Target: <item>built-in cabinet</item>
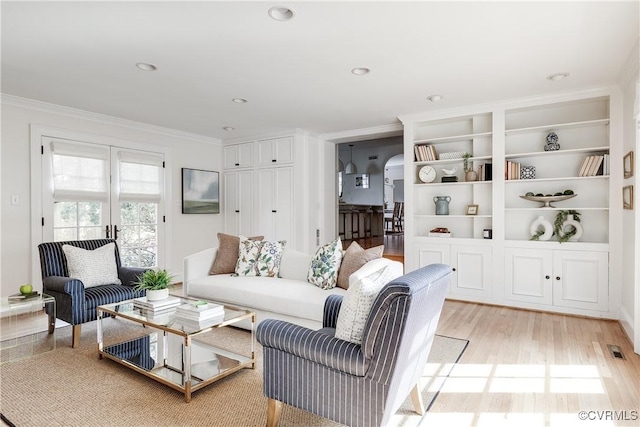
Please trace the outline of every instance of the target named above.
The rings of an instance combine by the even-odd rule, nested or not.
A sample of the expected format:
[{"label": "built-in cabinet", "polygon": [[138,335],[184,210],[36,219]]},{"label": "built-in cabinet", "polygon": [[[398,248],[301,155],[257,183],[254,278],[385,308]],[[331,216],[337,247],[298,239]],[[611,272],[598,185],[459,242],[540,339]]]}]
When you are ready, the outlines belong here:
[{"label": "built-in cabinet", "polygon": [[258,203],[257,216],[258,230],[264,235],[266,240],[285,240],[288,242],[293,242],[293,230],[292,226],[293,220],[293,167],[281,167],[279,168],[266,168],[258,170]]},{"label": "built-in cabinet", "polygon": [[505,248],[505,298],[508,300],[534,304],[542,308],[546,308],[550,306],[561,308],[573,308],[597,311],[606,311],[608,304],[608,253],[592,251],[549,250],[513,248]]},{"label": "built-in cabinet", "polygon": [[[405,200],[405,270],[409,271],[434,262],[447,263],[454,269],[449,297],[529,308],[597,316],[616,317],[611,305],[609,256],[615,215],[621,209],[611,203],[611,195],[617,190],[611,182],[622,158],[613,158],[610,147],[611,123],[611,95],[605,91],[594,91],[587,95],[558,96],[546,102],[542,99],[505,104],[463,114],[428,114],[400,117],[405,126],[405,165]],[[541,234],[547,224],[552,227],[559,213],[576,214],[578,226],[560,222],[560,234],[580,229],[579,238],[560,243],[554,233]],[[448,198],[448,215],[436,207],[435,199]],[[589,161],[599,162],[589,169]],[[465,169],[477,173],[466,176]],[[531,196],[544,198],[531,201]]]},{"label": "built-in cabinet", "polygon": [[255,234],[253,221],[254,215],[254,170],[242,170],[240,171],[227,171],[223,173],[223,200],[224,198],[223,208],[225,227],[225,231],[230,234],[237,235],[253,236]]},{"label": "built-in cabinet", "polygon": [[420,268],[435,263],[443,263],[451,266],[453,271],[449,292],[451,296],[457,296],[490,297],[492,290],[492,248],[488,246],[453,244],[420,244],[416,247]]},{"label": "built-in cabinet", "polygon": [[229,234],[254,235],[262,235],[269,240],[285,240],[293,247],[295,242],[295,223],[293,199],[295,193],[293,180],[295,164],[294,157],[294,137],[286,137],[258,140],[231,144],[223,147],[225,170],[223,174],[223,206],[225,230]]}]

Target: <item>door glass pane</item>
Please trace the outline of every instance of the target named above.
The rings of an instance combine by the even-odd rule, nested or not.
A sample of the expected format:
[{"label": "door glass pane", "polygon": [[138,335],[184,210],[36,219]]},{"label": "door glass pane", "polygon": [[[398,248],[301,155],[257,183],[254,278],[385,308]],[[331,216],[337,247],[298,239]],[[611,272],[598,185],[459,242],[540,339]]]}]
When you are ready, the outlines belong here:
[{"label": "door glass pane", "polygon": [[118,237],[120,240],[120,251],[123,265],[135,267],[157,267],[157,261],[158,239],[157,237],[158,217],[158,207],[156,203],[127,202],[120,203],[121,221],[121,225]]},{"label": "door glass pane", "polygon": [[54,202],[53,228],[54,236],[54,241],[79,240],[93,239],[102,237],[102,203],[97,201],[75,201],[71,202]]}]

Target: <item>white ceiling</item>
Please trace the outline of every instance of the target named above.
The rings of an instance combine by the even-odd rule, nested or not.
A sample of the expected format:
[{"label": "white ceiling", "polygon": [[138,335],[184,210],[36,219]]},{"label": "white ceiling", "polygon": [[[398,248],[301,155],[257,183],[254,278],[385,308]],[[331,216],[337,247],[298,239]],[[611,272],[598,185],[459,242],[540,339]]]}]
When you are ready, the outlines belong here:
[{"label": "white ceiling", "polygon": [[[639,35],[639,1],[535,2],[295,2],[278,0],[273,2],[53,2],[2,2],[2,93],[19,96],[222,139],[241,137],[296,128],[324,134],[396,123],[399,115],[614,84]],[[286,23],[269,19],[267,10],[276,4],[293,8],[296,17]],[[556,72],[570,72],[570,78],[552,83],[545,77]],[[147,73],[134,67],[137,62],[154,63],[159,70]],[[371,74],[356,77],[349,71],[355,67],[370,67]],[[444,100],[433,104],[425,98],[432,94],[443,94]],[[248,104],[241,105],[231,102],[234,97],[247,98]],[[223,131],[224,126],[236,127],[234,132]]]}]

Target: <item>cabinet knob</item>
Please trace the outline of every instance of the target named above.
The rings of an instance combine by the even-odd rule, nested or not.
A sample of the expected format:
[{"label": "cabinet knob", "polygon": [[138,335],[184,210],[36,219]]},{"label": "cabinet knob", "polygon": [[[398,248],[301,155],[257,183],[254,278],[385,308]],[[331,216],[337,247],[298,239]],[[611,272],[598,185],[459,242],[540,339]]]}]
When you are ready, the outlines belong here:
[{"label": "cabinet knob", "polygon": [[239,163],[235,163],[235,166],[239,166],[240,164]]},{"label": "cabinet knob", "polygon": [[559,280],[557,281],[561,280],[560,276],[556,276],[556,280]]},{"label": "cabinet knob", "polygon": [[239,213],[241,211],[239,210],[235,210],[236,213]]},{"label": "cabinet knob", "polygon": [[549,280],[550,278],[549,274],[548,276],[547,274],[545,277],[546,280]]},{"label": "cabinet knob", "polygon": [[273,163],[277,162],[277,159],[272,159],[272,162],[275,162]]},{"label": "cabinet knob", "polygon": [[457,268],[452,268],[452,272],[453,270],[455,273],[456,269]]},{"label": "cabinet knob", "polygon": [[277,211],[276,210],[272,210],[272,213],[276,213]]}]

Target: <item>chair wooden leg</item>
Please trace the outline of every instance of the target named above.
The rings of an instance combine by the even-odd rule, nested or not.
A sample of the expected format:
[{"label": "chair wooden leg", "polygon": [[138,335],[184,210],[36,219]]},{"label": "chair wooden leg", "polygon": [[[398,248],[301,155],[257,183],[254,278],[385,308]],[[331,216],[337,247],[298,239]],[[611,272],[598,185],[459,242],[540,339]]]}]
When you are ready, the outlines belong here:
[{"label": "chair wooden leg", "polygon": [[410,394],[414,409],[419,415],[424,415],[425,412],[422,397],[417,383],[412,390]]},{"label": "chair wooden leg", "polygon": [[72,348],[77,348],[79,344],[81,335],[81,324],[76,324],[78,325],[73,325],[72,342]]},{"label": "chair wooden leg", "polygon": [[268,409],[267,420],[266,427],[277,427],[280,417],[282,409],[282,402],[274,399],[268,398]]}]

